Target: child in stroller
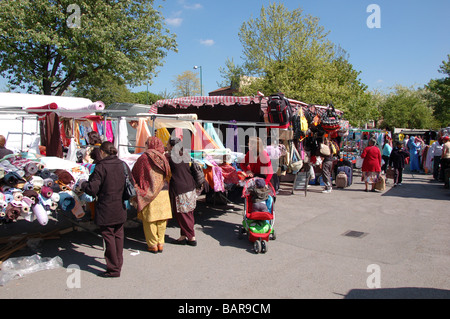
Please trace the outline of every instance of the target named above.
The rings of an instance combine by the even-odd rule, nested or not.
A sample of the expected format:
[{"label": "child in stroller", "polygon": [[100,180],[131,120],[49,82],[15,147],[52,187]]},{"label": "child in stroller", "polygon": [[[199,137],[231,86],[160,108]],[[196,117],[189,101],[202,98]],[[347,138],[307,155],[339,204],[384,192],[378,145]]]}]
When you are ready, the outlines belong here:
[{"label": "child in stroller", "polygon": [[266,185],[264,179],[257,177],[248,180],[243,188],[244,208],[243,221],[239,231],[239,238],[242,238],[244,234],[248,234],[249,239],[254,245],[254,251],[257,253],[266,253],[268,250],[268,242],[269,238],[274,240],[276,239],[275,230],[273,229],[274,223],[274,202],[275,192],[271,184]]}]

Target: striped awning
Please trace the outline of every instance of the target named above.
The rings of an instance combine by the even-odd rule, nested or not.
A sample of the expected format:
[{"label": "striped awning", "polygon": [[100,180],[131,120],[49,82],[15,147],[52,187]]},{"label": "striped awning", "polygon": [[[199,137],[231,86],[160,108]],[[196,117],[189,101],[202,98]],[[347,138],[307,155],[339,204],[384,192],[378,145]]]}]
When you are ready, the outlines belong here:
[{"label": "striped awning", "polygon": [[168,106],[186,108],[190,106],[194,106],[198,107],[204,105],[216,105],[214,104],[231,105],[238,104],[247,105],[251,103],[260,103],[260,98],[251,96],[240,97],[236,96],[193,96],[189,97],[184,97],[171,99],[159,100],[151,106],[156,109],[159,107]]},{"label": "striped awning", "polygon": [[[246,105],[253,103],[260,103],[263,110],[267,109],[267,97],[259,93],[257,96],[195,96],[161,100],[154,103],[150,108],[149,113],[154,114],[158,114],[157,109],[160,107],[167,106],[183,108],[187,108],[190,106],[199,107],[205,105],[215,105],[219,104],[224,105],[233,105],[237,104]],[[303,102],[288,98],[289,101],[294,108],[302,107],[305,108],[309,105]],[[322,111],[327,109],[327,106],[323,106],[315,105],[316,108]],[[342,114],[343,112],[337,109],[336,110],[337,114]]]}]

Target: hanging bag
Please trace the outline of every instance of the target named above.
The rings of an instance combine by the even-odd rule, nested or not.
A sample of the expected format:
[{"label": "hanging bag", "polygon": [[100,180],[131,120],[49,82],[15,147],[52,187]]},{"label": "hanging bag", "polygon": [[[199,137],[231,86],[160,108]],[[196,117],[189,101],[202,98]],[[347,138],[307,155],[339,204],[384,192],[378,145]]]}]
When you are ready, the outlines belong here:
[{"label": "hanging bag", "polygon": [[330,103],[327,110],[322,116],[321,125],[323,129],[327,132],[337,132],[340,128],[340,121],[339,117],[336,112],[334,106]]},{"label": "hanging bag", "polygon": [[196,188],[201,188],[201,187],[205,181],[205,177],[204,174],[203,169],[200,164],[195,161],[192,161],[190,168],[191,172],[196,184]]},{"label": "hanging bag", "polygon": [[320,151],[319,149],[320,155],[325,156],[330,156],[331,154],[331,150],[329,146],[323,143],[321,143],[320,146]]},{"label": "hanging bag", "polygon": [[137,196],[135,188],[133,184],[130,180],[127,167],[125,162],[123,162],[124,171],[125,177],[125,186],[123,194],[123,200],[129,200]]},{"label": "hanging bag", "polygon": [[293,114],[291,106],[288,100],[281,94],[274,94],[269,96],[267,103],[268,105],[267,114],[268,112],[268,119],[270,123],[276,123],[282,126],[289,124],[291,120]]}]

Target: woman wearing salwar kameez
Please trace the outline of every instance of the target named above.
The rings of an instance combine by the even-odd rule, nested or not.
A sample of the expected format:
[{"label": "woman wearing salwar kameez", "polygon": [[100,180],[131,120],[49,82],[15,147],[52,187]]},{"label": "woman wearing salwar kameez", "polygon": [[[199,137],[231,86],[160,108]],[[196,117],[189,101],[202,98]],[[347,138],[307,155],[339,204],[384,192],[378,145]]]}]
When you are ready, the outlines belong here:
[{"label": "woman wearing salwar kameez", "polygon": [[173,215],[177,220],[180,227],[180,231],[181,235],[178,239],[173,241],[174,244],[196,246],[197,244],[194,227],[195,224],[194,213],[196,206],[197,197],[196,184],[190,169],[190,158],[189,154],[183,152],[180,139],[178,138],[172,138],[167,145],[167,157],[171,168],[172,176],[169,187],[169,191]]},{"label": "woman wearing salwar kameez", "polygon": [[156,137],[149,137],[145,144],[146,150],[137,160],[132,170],[132,174],[135,182],[138,217],[142,222],[148,250],[153,253],[162,252],[163,249],[167,220],[172,218],[171,207],[168,189],[168,183],[171,177],[171,173],[170,166],[164,153],[164,146],[161,140]]}]

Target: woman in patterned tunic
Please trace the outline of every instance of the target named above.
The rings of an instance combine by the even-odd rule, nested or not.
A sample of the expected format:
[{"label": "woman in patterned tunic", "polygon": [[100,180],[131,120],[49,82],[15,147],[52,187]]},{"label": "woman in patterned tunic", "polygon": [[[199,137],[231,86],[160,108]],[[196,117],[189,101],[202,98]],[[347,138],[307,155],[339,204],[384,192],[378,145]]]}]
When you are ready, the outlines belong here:
[{"label": "woman in patterned tunic", "polygon": [[132,174],[135,181],[135,186],[137,194],[137,205],[138,217],[143,223],[144,232],[149,251],[154,253],[163,251],[163,247],[166,228],[167,220],[172,218],[171,208],[168,190],[168,182],[171,177],[171,173],[170,166],[164,153],[164,146],[161,140],[156,137],[149,137],[146,142],[146,151],[139,157],[132,170]]}]

